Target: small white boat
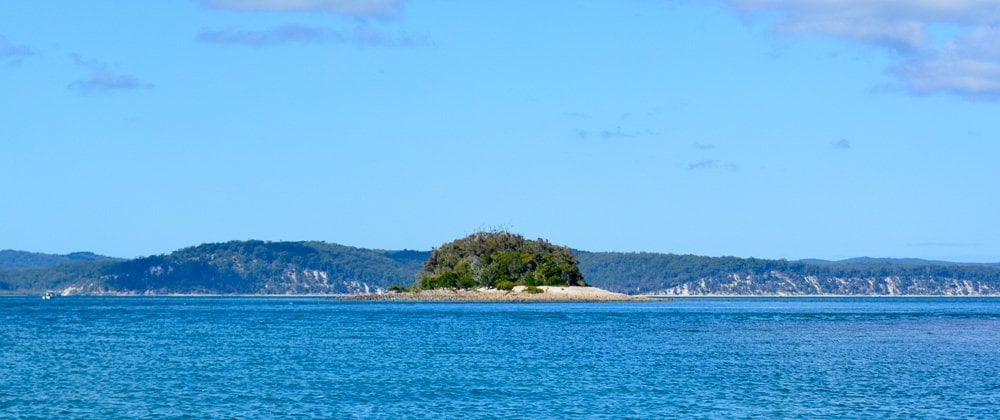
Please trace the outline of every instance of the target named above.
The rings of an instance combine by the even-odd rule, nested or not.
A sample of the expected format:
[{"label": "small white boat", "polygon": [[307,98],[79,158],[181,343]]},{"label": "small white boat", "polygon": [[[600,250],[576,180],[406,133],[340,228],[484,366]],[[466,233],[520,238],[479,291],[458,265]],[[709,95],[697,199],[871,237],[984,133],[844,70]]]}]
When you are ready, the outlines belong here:
[{"label": "small white boat", "polygon": [[42,299],[44,300],[48,300],[52,299],[55,295],[55,293],[53,292],[47,292],[42,295]]}]

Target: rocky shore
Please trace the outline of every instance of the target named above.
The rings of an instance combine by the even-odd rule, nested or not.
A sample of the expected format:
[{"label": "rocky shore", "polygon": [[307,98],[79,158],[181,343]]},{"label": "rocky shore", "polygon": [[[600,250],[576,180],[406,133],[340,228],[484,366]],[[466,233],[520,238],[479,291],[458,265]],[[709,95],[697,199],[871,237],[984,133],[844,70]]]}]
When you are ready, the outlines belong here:
[{"label": "rocky shore", "polygon": [[484,288],[473,290],[436,289],[416,292],[391,292],[383,294],[346,296],[341,299],[357,301],[394,301],[437,302],[604,302],[649,301],[648,297],[627,295],[593,287],[557,286],[540,286],[542,293],[528,293],[523,286],[519,286],[510,291]]}]

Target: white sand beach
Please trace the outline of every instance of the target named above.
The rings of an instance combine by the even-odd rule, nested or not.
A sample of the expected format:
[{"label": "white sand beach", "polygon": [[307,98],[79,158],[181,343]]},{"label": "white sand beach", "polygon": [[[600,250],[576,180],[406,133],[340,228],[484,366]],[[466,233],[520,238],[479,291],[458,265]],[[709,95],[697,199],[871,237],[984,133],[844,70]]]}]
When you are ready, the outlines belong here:
[{"label": "white sand beach", "polygon": [[562,286],[539,286],[543,293],[528,293],[525,286],[516,286],[512,291],[484,288],[469,290],[435,289],[416,292],[391,292],[383,294],[348,296],[343,298],[347,300],[378,301],[447,301],[460,302],[464,301],[475,302],[604,302],[627,301],[644,301],[649,299],[642,296],[634,296],[612,292],[594,287]]}]

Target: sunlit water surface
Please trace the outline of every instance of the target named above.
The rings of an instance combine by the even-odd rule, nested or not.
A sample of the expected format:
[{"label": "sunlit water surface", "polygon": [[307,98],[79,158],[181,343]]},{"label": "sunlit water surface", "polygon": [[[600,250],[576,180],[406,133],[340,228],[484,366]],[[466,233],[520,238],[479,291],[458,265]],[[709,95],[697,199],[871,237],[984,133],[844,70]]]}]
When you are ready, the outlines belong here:
[{"label": "sunlit water surface", "polygon": [[0,417],[219,416],[455,417],[504,416],[535,417],[787,416],[886,417],[1000,417],[1000,299],[947,298],[883,299],[687,299],[653,303],[539,304],[356,303],[304,298],[74,298],[0,297]]}]

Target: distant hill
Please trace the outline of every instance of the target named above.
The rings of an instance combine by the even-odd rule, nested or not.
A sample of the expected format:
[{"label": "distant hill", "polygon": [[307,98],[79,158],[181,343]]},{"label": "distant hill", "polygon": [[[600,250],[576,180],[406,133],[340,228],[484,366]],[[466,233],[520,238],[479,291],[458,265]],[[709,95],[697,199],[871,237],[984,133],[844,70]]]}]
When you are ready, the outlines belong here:
[{"label": "distant hill", "polygon": [[800,261],[770,260],[766,259],[645,253],[591,253],[580,251],[578,256],[585,279],[590,283],[614,291],[629,293],[676,295],[992,295],[1000,294],[1000,268],[987,264],[969,264],[919,263],[915,260],[883,260],[864,258],[834,262],[818,260]]},{"label": "distant hill", "polygon": [[249,294],[374,293],[384,289],[391,283],[408,284],[414,282],[416,274],[429,254],[415,251],[385,251],[364,249],[320,242],[288,242],[235,241],[219,244],[207,244],[183,249],[167,255],[141,258],[116,264],[105,269],[100,291],[134,291],[164,293],[234,293]]},{"label": "distant hill", "polygon": [[320,242],[289,242],[233,241],[185,248],[169,254],[113,262],[95,261],[86,264],[64,265],[43,269],[0,270],[0,289],[10,292],[55,289],[74,294],[115,294],[120,293],[159,294],[182,293],[231,294],[287,294],[374,293],[384,289],[390,284],[412,284],[430,252],[370,250]]},{"label": "distant hill", "polygon": [[114,258],[99,255],[89,252],[76,252],[64,255],[39,253],[10,250],[0,250],[0,269],[11,269],[44,268],[51,267],[62,264],[89,261],[113,260]]},{"label": "distant hill", "polygon": [[[162,294],[166,293],[273,294],[378,293],[393,285],[412,285],[431,254],[427,251],[372,250],[321,242],[232,241],[185,248],[172,253],[129,260],[116,260],[87,253],[53,256],[15,251],[0,251],[0,293],[35,293],[52,290],[68,294]],[[613,291],[633,294],[702,295],[1000,295],[1000,267],[989,264],[964,264],[908,259],[880,259],[866,258],[837,261],[810,260],[794,261],[650,253],[627,253],[574,251],[583,277],[588,284]]]},{"label": "distant hill", "polygon": [[977,266],[996,267],[1000,268],[1000,263],[970,263],[954,262],[935,260],[929,260],[914,258],[882,258],[858,257],[848,259],[835,261],[819,259],[804,259],[796,261],[806,264],[819,265],[840,265],[863,264],[883,264],[906,265],[917,265],[924,266],[928,265],[951,266]]}]

